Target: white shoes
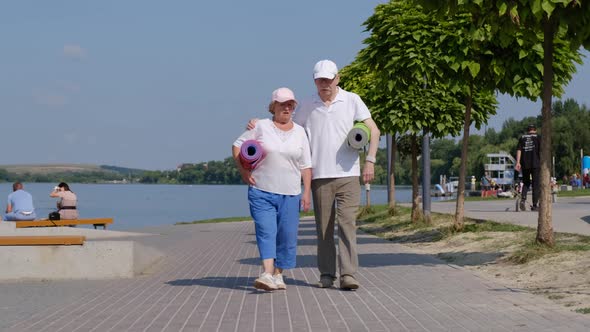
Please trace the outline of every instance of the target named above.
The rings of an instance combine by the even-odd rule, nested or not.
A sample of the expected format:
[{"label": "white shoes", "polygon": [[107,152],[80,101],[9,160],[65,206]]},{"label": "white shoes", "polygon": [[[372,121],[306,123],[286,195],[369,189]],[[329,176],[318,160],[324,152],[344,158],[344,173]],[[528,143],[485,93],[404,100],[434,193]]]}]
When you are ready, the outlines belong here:
[{"label": "white shoes", "polygon": [[271,275],[270,273],[262,273],[259,278],[254,281],[254,288],[259,289],[270,291],[275,290],[286,290],[286,285],[283,279],[282,274]]},{"label": "white shoes", "polygon": [[280,274],[276,274],[273,276],[275,284],[279,290],[284,290],[286,289],[286,285],[284,282],[282,274],[278,273]]},{"label": "white shoes", "polygon": [[269,291],[276,290],[278,289],[277,285],[276,285],[274,277],[269,273],[262,273],[259,278],[257,278],[254,282],[254,286],[256,289],[260,289]]}]

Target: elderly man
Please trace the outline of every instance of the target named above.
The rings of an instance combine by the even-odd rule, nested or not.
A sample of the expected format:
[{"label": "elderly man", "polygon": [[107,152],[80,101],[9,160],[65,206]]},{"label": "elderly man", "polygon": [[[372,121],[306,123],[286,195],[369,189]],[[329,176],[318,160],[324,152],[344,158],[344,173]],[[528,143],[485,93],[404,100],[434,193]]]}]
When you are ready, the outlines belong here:
[{"label": "elderly man", "polygon": [[33,200],[31,194],[23,190],[23,185],[19,182],[15,182],[13,185],[13,192],[8,195],[8,200],[7,202],[6,213],[3,220],[8,221],[31,220],[37,219],[36,218],[35,210],[33,204]]},{"label": "elderly man", "polygon": [[312,153],[312,191],[318,241],[318,266],[320,274],[319,288],[331,287],[336,277],[336,249],[334,237],[335,223],[338,222],[340,288],[350,290],[359,288],[359,284],[355,275],[358,269],[358,260],[356,238],[356,215],[360,202],[361,193],[359,179],[360,173],[359,152],[346,144],[347,136],[355,122],[361,121],[365,123],[371,132],[369,147],[362,174],[364,183],[370,183],[374,178],[374,166],[380,133],[367,107],[358,95],[344,90],[338,86],[340,78],[336,64],[328,59],[315,63],[313,74],[314,83],[317,89],[317,95],[303,101],[296,111],[293,120],[304,127],[308,135]]}]

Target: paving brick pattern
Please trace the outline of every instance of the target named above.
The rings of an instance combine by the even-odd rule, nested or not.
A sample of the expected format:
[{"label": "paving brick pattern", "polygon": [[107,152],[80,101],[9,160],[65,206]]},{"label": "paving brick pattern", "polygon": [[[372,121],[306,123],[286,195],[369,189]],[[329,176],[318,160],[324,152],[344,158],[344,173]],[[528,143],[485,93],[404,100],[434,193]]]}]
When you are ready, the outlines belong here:
[{"label": "paving brick pattern", "polygon": [[297,262],[299,267],[286,273],[287,290],[271,292],[256,291],[251,285],[261,271],[252,222],[244,222],[163,227],[149,230],[160,235],[141,239],[144,244],[156,247],[166,253],[166,257],[148,274],[136,278],[104,281],[26,282],[0,284],[0,329],[7,331],[351,331],[590,331],[590,319],[549,302],[545,298],[517,289],[509,289],[479,278],[467,271],[447,264],[430,256],[413,253],[407,248],[364,234],[358,234],[360,267],[358,278],[362,287],[356,291],[342,291],[337,288],[321,289],[312,286],[320,279],[316,269],[315,240],[315,227],[312,220],[301,222]]}]

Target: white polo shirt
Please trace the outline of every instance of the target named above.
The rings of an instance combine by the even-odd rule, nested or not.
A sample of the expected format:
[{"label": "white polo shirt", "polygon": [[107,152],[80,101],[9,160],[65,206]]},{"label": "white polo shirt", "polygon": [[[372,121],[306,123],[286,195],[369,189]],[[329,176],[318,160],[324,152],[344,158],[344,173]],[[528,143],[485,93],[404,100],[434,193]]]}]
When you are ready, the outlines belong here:
[{"label": "white polo shirt", "polygon": [[256,183],[255,188],[268,192],[285,195],[297,195],[301,193],[301,169],[311,168],[310,146],[305,132],[303,128],[296,124],[290,131],[283,131],[277,128],[271,119],[264,119],[257,122],[255,129],[246,131],[235,141],[233,145],[240,148],[244,141],[251,139],[258,140],[261,144],[266,153],[266,156],[252,173],[252,175]]},{"label": "white polo shirt", "polygon": [[371,117],[370,111],[358,95],[339,88],[336,98],[329,106],[325,106],[318,94],[300,103],[293,116],[293,120],[304,128],[309,138],[312,156],[313,179],[360,176],[359,151],[347,146],[347,136],[356,121],[363,121]]}]

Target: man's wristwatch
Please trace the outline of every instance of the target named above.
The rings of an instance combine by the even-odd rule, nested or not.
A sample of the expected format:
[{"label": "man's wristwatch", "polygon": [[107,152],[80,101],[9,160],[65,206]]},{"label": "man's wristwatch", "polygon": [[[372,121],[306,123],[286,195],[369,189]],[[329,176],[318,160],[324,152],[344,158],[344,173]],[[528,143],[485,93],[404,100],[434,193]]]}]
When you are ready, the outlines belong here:
[{"label": "man's wristwatch", "polygon": [[367,155],[365,159],[366,162],[370,162],[374,164],[376,163],[376,157]]}]

